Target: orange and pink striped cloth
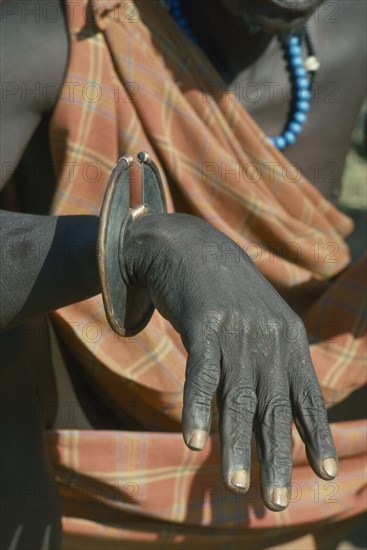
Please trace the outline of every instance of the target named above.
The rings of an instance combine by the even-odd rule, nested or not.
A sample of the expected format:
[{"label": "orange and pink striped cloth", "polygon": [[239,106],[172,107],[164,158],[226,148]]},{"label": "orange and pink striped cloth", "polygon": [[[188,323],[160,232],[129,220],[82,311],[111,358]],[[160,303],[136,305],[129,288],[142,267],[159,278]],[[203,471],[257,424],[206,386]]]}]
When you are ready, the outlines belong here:
[{"label": "orange and pink striped cloth", "polygon": [[[302,315],[310,335],[312,357],[327,402],[338,402],[366,383],[366,285],[363,261],[352,268],[345,239],[353,224],[334,207],[269,144],[264,134],[231,94],[223,96],[221,79],[202,52],[183,34],[157,0],[68,0],[68,21],[71,44],[68,72],[50,128],[53,157],[59,179],[53,207],[54,214],[99,214],[110,170],[122,153],[135,156],[141,150],[149,151],[162,172],[170,211],[188,212],[204,218],[240,244],[255,261],[258,268]],[[267,510],[260,499],[256,457],[254,461],[251,492],[242,498],[226,492],[220,481],[219,437],[213,433],[204,452],[194,453],[185,447],[179,430],[186,354],[177,332],[156,312],[147,328],[130,341],[114,335],[105,319],[101,295],[58,311],[54,318],[58,334],[103,397],[127,419],[123,430],[59,430],[47,433],[47,443],[63,498],[64,548],[140,548],[143,543],[161,548],[186,545],[219,548],[320,548],[349,525],[352,518],[363,511],[366,503],[365,450],[365,421],[343,422],[332,426],[340,461],[340,476],[332,483],[318,479],[308,466],[301,441],[294,431],[294,465],[292,502],[288,510],[277,514]],[[139,179],[136,171],[133,175],[133,201],[139,201]]]}]

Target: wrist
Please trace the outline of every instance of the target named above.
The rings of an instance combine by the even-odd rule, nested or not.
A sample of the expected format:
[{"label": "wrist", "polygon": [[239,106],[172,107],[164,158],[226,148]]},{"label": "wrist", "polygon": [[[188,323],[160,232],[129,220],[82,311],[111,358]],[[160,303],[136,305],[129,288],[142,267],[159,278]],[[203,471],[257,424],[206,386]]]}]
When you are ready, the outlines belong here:
[{"label": "wrist", "polygon": [[101,285],[98,267],[98,241],[99,219],[97,216],[86,216],[81,231],[81,236],[83,240],[82,249],[82,255],[84,259],[84,269],[81,270],[81,282],[86,292],[90,295],[95,295],[101,292]]},{"label": "wrist", "polygon": [[156,247],[160,239],[157,233],[157,228],[161,219],[164,215],[147,214],[132,222],[126,232],[123,246],[123,250],[120,251],[120,266],[122,275],[126,284],[134,286],[147,287],[148,283],[149,268],[153,265],[156,254]]},{"label": "wrist", "polygon": [[77,288],[79,300],[85,299],[95,295],[101,292],[101,286],[98,268],[98,263],[97,258],[98,250],[97,246],[98,240],[99,219],[97,216],[83,215],[78,216],[66,216],[59,217],[58,222],[60,232],[64,233],[64,242],[71,244],[71,253],[69,257],[69,273],[74,279]]}]

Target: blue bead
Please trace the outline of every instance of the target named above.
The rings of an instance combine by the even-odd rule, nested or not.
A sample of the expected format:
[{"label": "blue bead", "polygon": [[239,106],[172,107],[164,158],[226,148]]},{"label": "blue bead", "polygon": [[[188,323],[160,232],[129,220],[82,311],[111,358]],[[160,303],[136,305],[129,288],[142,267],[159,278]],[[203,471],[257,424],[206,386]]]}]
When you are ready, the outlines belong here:
[{"label": "blue bead", "polygon": [[288,51],[291,56],[301,56],[302,52],[302,50],[300,46],[295,44],[291,44],[288,48]]},{"label": "blue bead", "polygon": [[312,94],[310,90],[309,90],[303,89],[305,90],[298,90],[296,94],[296,98],[299,100],[311,100],[312,98]]},{"label": "blue bead", "polygon": [[293,119],[294,121],[299,123],[299,124],[303,125],[307,122],[307,118],[308,118],[306,114],[302,112],[296,112],[295,114],[294,112]]},{"label": "blue bead", "polygon": [[294,68],[301,67],[303,67],[304,63],[302,57],[298,56],[294,56],[296,57],[291,57],[289,61],[289,65]]},{"label": "blue bead", "polygon": [[268,137],[268,141],[274,146],[275,144],[274,139],[272,137]]},{"label": "blue bead", "polygon": [[289,38],[288,43],[290,45],[298,45],[299,43],[299,38],[295,36],[293,36]]},{"label": "blue bead", "polygon": [[288,129],[288,130],[292,132],[293,134],[298,135],[301,133],[302,133],[303,128],[302,127],[298,122],[293,121],[289,124]]},{"label": "blue bead", "polygon": [[294,69],[294,73],[293,73],[295,77],[302,78],[307,76],[307,71],[303,68],[305,67],[295,67]]},{"label": "blue bead", "polygon": [[289,131],[285,131],[282,137],[284,138],[288,145],[291,145],[295,143],[296,141],[296,135],[290,131],[288,130]]},{"label": "blue bead", "polygon": [[278,136],[274,138],[274,143],[276,147],[280,150],[283,150],[287,145],[287,143],[284,137],[282,136]]},{"label": "blue bead", "polygon": [[310,87],[310,83],[308,79],[306,78],[297,78],[295,82],[295,84],[296,88],[300,89],[304,89],[308,90]]},{"label": "blue bead", "polygon": [[297,101],[295,105],[296,110],[300,112],[306,113],[310,110],[310,106],[309,102],[305,101]]}]

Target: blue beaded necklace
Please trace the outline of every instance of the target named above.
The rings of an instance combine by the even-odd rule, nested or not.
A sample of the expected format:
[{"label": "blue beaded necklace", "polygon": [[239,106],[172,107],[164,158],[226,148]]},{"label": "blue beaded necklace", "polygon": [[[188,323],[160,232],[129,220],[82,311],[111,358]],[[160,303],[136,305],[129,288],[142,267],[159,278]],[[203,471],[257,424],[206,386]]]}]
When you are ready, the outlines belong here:
[{"label": "blue beaded necklace", "polygon": [[[311,107],[312,91],[314,83],[320,64],[316,57],[307,28],[308,27],[304,27],[301,36],[293,35],[284,40],[278,37],[283,50],[292,85],[292,96],[291,109],[285,129],[282,134],[277,136],[268,138],[271,143],[280,150],[284,150],[287,146],[292,145],[296,142],[298,135],[302,133],[304,126],[308,119],[308,113]],[[162,2],[169,11],[180,27],[193,42],[198,45],[198,42],[182,12],[181,5],[181,0],[164,0]],[[302,38],[305,39],[309,54],[309,56],[305,62],[302,57]]]}]

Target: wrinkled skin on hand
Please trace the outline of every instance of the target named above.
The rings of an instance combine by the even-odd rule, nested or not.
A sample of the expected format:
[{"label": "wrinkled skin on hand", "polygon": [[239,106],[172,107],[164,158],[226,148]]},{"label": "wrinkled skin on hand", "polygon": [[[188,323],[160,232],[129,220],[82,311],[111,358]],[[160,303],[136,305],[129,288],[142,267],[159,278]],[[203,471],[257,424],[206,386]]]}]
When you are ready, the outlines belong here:
[{"label": "wrinkled skin on hand", "polygon": [[224,482],[230,490],[245,493],[250,484],[251,436],[254,428],[261,467],[262,496],[267,508],[276,511],[284,509],[290,501],[292,458],[291,424],[293,418],[305,444],[309,463],[319,477],[329,480],[337,476],[337,458],[322,395],[311,360],[306,333],[302,322],[258,270],[246,254],[233,241],[201,219],[183,214],[149,215],[135,222],[128,231],[122,274],[127,284],[148,287],[156,307],[178,332],[188,353],[182,421],[183,436],[187,446],[195,451],[204,448],[210,429],[212,402],[217,399],[222,450],[222,473]]}]

